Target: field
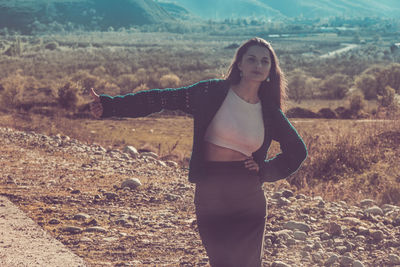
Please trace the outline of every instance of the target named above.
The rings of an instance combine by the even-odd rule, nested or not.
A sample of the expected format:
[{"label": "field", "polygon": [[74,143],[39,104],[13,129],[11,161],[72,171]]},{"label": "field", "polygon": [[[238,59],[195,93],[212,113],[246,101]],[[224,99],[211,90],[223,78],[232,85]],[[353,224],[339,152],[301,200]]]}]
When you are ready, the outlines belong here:
[{"label": "field", "polygon": [[[159,252],[159,261],[142,261],[143,265],[171,264],[190,262],[205,266],[204,253],[195,237],[183,231],[194,227],[192,202],[193,186],[188,184],[185,176],[191,152],[193,125],[192,118],[181,113],[167,111],[144,118],[132,118],[97,120],[92,118],[88,109],[89,97],[88,91],[92,86],[100,93],[113,95],[129,93],[147,89],[185,86],[203,79],[223,77],[238,44],[253,36],[212,36],[214,35],[123,32],[83,32],[60,35],[26,36],[3,36],[0,42],[0,103],[0,127],[49,136],[79,140],[81,146],[102,146],[107,152],[122,151],[130,144],[142,151],[156,152],[159,160],[178,162],[177,170],[164,169],[151,161],[106,161],[107,156],[96,154],[86,156],[58,148],[20,139],[14,144],[12,139],[4,139],[3,158],[13,160],[2,164],[9,174],[15,166],[15,175],[1,176],[0,193],[8,196],[38,223],[94,266],[103,266],[118,262],[135,265],[133,259],[154,258],[152,253]],[[286,180],[263,185],[268,195],[286,189],[311,198],[319,196],[330,202],[344,201],[350,205],[358,205],[362,199],[372,199],[379,205],[389,204],[400,205],[400,130],[398,98],[400,87],[396,74],[399,67],[399,55],[390,52],[390,45],[397,40],[392,37],[383,37],[378,41],[369,35],[365,36],[365,43],[359,43],[349,51],[334,53],[343,48],[343,43],[353,43],[354,37],[330,34],[304,36],[270,37],[289,82],[289,99],[285,110],[300,108],[317,113],[324,107],[333,111],[340,107],[348,111],[348,119],[302,118],[289,118],[307,144],[309,155],[301,169]],[[62,225],[72,222],[71,217],[81,211],[98,216],[97,223],[113,230],[106,235],[107,242],[96,236],[89,236],[93,243],[82,241],[86,236],[72,237],[47,221],[56,218]],[[109,221],[115,214],[136,212],[136,207],[138,214],[164,221],[174,214],[172,225],[157,224],[155,229],[164,229],[161,236],[153,235],[155,222],[134,220],[134,226],[142,229],[138,235]],[[384,90],[367,91],[360,81],[376,74],[388,73]],[[139,193],[118,189],[120,181],[131,176],[140,177],[144,185]],[[345,87],[336,88],[330,77],[345,81]],[[273,143],[268,156],[279,152],[279,144]],[[133,255],[128,246],[133,242],[139,246]],[[186,240],[182,246],[170,243],[175,239]],[[174,193],[183,193],[176,203],[172,201]],[[174,248],[165,252],[162,248],[165,244]],[[109,191],[116,191],[117,196],[107,195]],[[47,170],[41,173],[41,161]],[[70,195],[78,187],[81,193]],[[24,163],[18,161],[19,157],[29,160]],[[175,253],[179,259],[166,255]],[[98,215],[99,210],[104,210],[104,215]],[[331,52],[333,56],[320,57]],[[149,240],[156,240],[150,247]]]},{"label": "field", "polygon": [[[126,31],[122,32],[88,32],[34,36],[4,36],[1,42],[5,52],[1,57],[0,66],[2,70],[0,77],[2,108],[1,124],[13,128],[50,134],[62,134],[90,143],[98,143],[110,149],[132,145],[140,149],[156,152],[161,157],[172,159],[187,167],[192,143],[192,119],[179,112],[165,112],[138,119],[106,120],[99,121],[91,119],[87,104],[90,100],[88,89],[94,87],[98,92],[112,95],[123,94],[145,89],[183,86],[208,78],[221,78],[229,65],[237,45],[252,36],[242,36],[238,39],[230,35],[220,36],[201,34],[143,33]],[[366,89],[358,87],[368,66],[375,67],[373,75],[378,67],[391,78],[386,82],[398,92],[397,64],[387,71],[383,68],[398,60],[397,54],[389,54],[389,47],[395,40],[391,36],[379,38],[369,35],[361,36],[364,43],[354,45],[351,50],[343,51],[343,44],[354,42],[354,37],[332,33],[308,34],[274,36],[269,38],[276,50],[289,83],[289,99],[285,109],[300,108],[316,113],[324,107],[333,111],[340,107],[350,111],[350,119],[369,119],[367,121],[308,119],[304,122],[299,122],[299,131],[303,133],[307,144],[311,147],[309,160],[305,162],[304,170],[317,159],[321,159],[344,141],[351,148],[357,144],[368,142],[367,137],[373,138],[387,130],[385,119],[395,132],[399,129],[395,119],[397,113],[396,94],[389,99],[390,103],[383,104],[384,95],[374,99],[367,99]],[[342,177],[314,177],[305,170],[291,180],[315,181],[334,182],[360,174],[352,173],[353,169],[363,173],[368,170],[356,167],[345,170]],[[291,186],[296,184],[298,190],[304,190],[305,182],[291,182]],[[358,92],[364,93],[366,99],[355,101]],[[375,132],[365,135],[372,123]],[[339,96],[334,94],[338,89],[345,94]],[[335,82],[330,78],[344,76]],[[367,154],[384,152],[370,150]],[[343,83],[341,88],[334,88],[339,83]],[[354,157],[363,151],[354,151]],[[11,56],[7,54],[11,50],[15,52]],[[350,155],[336,155],[340,157],[350,157]],[[400,197],[394,197],[397,204]]]}]

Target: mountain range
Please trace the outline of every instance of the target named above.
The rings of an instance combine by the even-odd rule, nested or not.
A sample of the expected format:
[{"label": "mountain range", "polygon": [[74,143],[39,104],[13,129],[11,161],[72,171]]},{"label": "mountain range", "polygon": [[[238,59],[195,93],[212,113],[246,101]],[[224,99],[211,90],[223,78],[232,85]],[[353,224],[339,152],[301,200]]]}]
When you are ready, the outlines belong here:
[{"label": "mountain range", "polygon": [[373,17],[400,18],[400,0],[394,0],[200,0],[85,0],[0,0],[0,30],[5,28],[18,31],[22,33],[29,33],[52,24],[70,25],[79,27],[89,30],[106,30],[112,28],[116,29],[138,25],[167,23],[177,20],[212,19],[241,18],[254,17],[263,18],[267,20],[282,19],[293,17],[316,18],[337,16],[346,17]]},{"label": "mountain range", "polygon": [[[400,0],[204,0],[200,1],[196,0],[171,0],[172,2],[182,6],[191,12],[204,18],[213,19],[236,18],[251,16],[257,17],[262,16],[271,18],[282,17],[301,17],[317,18],[331,16],[340,16],[357,17],[374,16],[383,17],[400,18]],[[168,0],[158,0],[161,1],[170,1]]]},{"label": "mountain range", "polygon": [[0,0],[0,29],[5,27],[25,33],[29,33],[35,25],[54,23],[80,25],[85,28],[92,29],[106,30],[111,27],[115,29],[137,25],[163,23],[175,20],[174,17],[152,0]]}]

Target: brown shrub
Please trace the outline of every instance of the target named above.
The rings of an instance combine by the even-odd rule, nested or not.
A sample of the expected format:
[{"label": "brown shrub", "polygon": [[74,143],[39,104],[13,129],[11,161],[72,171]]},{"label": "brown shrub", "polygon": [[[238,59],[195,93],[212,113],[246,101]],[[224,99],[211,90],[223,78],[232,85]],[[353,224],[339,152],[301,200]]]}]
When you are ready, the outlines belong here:
[{"label": "brown shrub", "polygon": [[173,74],[165,74],[167,75],[163,75],[160,79],[160,84],[162,88],[175,88],[179,86],[181,82],[179,77],[177,75]]},{"label": "brown shrub", "polygon": [[78,84],[69,82],[62,87],[58,89],[58,102],[61,107],[68,110],[75,111],[77,107],[80,100],[79,91],[81,90]]}]

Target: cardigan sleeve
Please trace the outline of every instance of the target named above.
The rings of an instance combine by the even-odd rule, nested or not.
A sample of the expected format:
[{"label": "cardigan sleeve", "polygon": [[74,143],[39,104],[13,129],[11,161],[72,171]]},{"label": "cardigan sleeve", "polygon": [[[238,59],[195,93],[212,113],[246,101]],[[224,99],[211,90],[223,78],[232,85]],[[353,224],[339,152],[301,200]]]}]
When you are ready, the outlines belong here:
[{"label": "cardigan sleeve", "polygon": [[194,115],[195,107],[195,91],[199,88],[207,86],[210,81],[202,81],[186,87],[161,89],[153,89],[125,95],[111,96],[103,94],[99,96],[103,107],[103,111],[102,118],[110,117],[114,116],[119,117],[143,117],[153,113],[162,111],[163,109],[174,110],[180,110],[186,113]]},{"label": "cardigan sleeve", "polygon": [[287,177],[296,172],[306,158],[307,156],[307,149],[303,141],[296,130],[288,120],[280,108],[272,112],[272,122],[271,129],[272,139],[280,143],[281,152],[271,159],[265,160],[261,163],[259,173],[262,182],[273,182]]}]

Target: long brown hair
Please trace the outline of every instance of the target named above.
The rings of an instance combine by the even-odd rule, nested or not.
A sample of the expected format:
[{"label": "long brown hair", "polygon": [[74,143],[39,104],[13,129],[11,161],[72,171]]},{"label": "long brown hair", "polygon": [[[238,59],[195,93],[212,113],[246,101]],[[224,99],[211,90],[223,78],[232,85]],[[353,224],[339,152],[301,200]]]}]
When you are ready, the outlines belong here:
[{"label": "long brown hair", "polygon": [[269,81],[263,81],[260,86],[259,92],[259,96],[262,101],[272,102],[280,108],[283,109],[285,104],[286,96],[286,89],[287,85],[285,77],[279,65],[279,62],[275,52],[270,43],[263,39],[258,37],[255,37],[243,43],[237,50],[234,57],[232,62],[229,68],[225,79],[232,84],[238,84],[241,79],[240,75],[240,71],[238,67],[238,63],[242,61],[243,56],[247,51],[250,47],[255,45],[267,48],[269,50],[271,59],[271,67],[269,77]]}]

